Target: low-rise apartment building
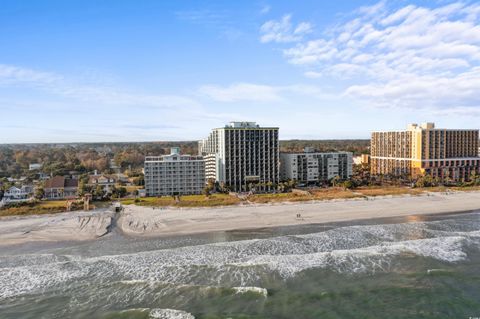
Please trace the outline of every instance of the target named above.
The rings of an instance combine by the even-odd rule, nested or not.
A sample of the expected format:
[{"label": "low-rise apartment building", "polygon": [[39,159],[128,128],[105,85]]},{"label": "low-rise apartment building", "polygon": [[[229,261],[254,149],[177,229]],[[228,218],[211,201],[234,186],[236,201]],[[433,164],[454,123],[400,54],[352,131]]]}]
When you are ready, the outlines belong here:
[{"label": "low-rise apartment building", "polygon": [[202,156],[181,155],[178,148],[172,148],[170,155],[158,156],[148,156],[145,158],[144,169],[145,187],[147,196],[183,195],[194,194],[201,194],[206,184],[205,173],[205,162]]},{"label": "low-rise apartment building", "polygon": [[309,184],[325,183],[336,177],[342,180],[347,180],[352,176],[353,166],[353,154],[350,152],[331,152],[325,153],[321,152],[317,152],[307,147],[303,153],[280,153],[280,176],[282,181],[294,180],[300,183]]}]

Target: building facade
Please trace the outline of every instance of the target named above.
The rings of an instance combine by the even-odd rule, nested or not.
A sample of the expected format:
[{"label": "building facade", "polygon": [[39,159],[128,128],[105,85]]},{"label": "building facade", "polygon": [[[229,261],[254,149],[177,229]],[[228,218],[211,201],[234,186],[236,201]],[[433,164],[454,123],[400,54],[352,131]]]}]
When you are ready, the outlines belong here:
[{"label": "building facade", "polygon": [[78,179],[74,177],[55,176],[49,179],[45,182],[44,191],[44,197],[47,199],[72,199],[78,197]]},{"label": "building facade", "polygon": [[456,181],[469,179],[472,172],[480,173],[480,157],[478,156],[479,130],[466,130],[436,129],[434,123],[424,123],[420,125],[410,124],[406,131],[386,132],[373,132],[371,139],[371,174],[376,175],[387,175],[417,177],[426,174],[443,180],[447,178]]},{"label": "building facade", "polygon": [[280,175],[282,181],[294,180],[300,183],[310,184],[325,183],[338,176],[341,180],[347,180],[352,176],[353,168],[353,154],[349,152],[337,152],[323,153],[315,152],[310,149],[305,149],[304,153],[280,153]]},{"label": "building facade", "polygon": [[98,175],[96,171],[94,175],[90,175],[88,181],[87,185],[93,188],[94,189],[99,186],[103,189],[103,191],[109,194],[111,193],[115,186],[117,181],[115,177],[113,175],[99,174]]},{"label": "building facade", "polygon": [[267,191],[273,188],[273,185],[279,182],[279,137],[278,139],[279,128],[275,127],[261,127],[254,122],[232,122],[222,128],[213,129],[208,138],[199,142],[199,153],[208,159],[208,166],[207,178],[213,178],[221,184],[225,185],[230,190],[236,192],[244,192],[252,190],[253,187],[258,191]]},{"label": "building facade", "polygon": [[145,158],[144,169],[146,196],[152,196],[201,194],[206,184],[205,173],[205,162],[202,156],[180,155],[178,148],[172,148],[171,154],[162,156],[148,156]]},{"label": "building facade", "polygon": [[4,204],[14,203],[19,202],[24,202],[30,200],[33,196],[33,186],[27,185],[25,185],[20,188],[13,186],[6,190],[4,194],[1,202]]}]

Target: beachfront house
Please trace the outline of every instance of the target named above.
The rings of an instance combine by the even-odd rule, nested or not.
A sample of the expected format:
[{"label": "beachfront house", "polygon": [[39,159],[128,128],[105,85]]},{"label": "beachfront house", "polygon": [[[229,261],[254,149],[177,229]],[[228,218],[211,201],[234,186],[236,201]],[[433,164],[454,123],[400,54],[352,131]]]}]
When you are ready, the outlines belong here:
[{"label": "beachfront house", "polygon": [[67,199],[76,198],[78,191],[78,179],[74,177],[55,176],[51,178],[45,182],[44,191],[44,198],[49,199]]},{"label": "beachfront house", "polygon": [[1,201],[5,204],[11,203],[28,201],[32,196],[33,194],[33,187],[28,185],[25,185],[20,188],[13,186],[6,190]]},{"label": "beachfront house", "polygon": [[115,185],[117,181],[115,177],[109,175],[99,174],[89,175],[88,186],[95,188],[98,186],[101,186],[103,190],[107,193],[111,193],[111,192]]}]

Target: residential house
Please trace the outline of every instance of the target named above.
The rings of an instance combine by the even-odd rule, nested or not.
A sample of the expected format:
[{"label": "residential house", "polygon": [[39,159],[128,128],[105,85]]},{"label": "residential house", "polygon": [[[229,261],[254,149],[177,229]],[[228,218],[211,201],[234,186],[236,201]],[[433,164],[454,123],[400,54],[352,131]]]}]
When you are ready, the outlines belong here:
[{"label": "residential house", "polygon": [[36,170],[40,170],[42,168],[42,164],[40,163],[32,163],[30,164],[29,165],[29,170],[31,171]]},{"label": "residential house", "polygon": [[33,187],[29,185],[25,185],[20,188],[13,186],[6,190],[1,201],[5,204],[17,202],[22,202],[27,201],[32,197],[33,193]]},{"label": "residential house", "polygon": [[101,174],[99,175],[95,174],[89,176],[88,185],[94,188],[94,190],[97,186],[101,186],[106,193],[111,193],[112,190],[116,183],[116,178],[112,176],[108,175]]},{"label": "residential house", "polygon": [[44,197],[47,199],[61,199],[76,198],[78,190],[78,179],[69,177],[69,178],[62,176],[56,176],[51,178],[45,182],[44,191]]}]

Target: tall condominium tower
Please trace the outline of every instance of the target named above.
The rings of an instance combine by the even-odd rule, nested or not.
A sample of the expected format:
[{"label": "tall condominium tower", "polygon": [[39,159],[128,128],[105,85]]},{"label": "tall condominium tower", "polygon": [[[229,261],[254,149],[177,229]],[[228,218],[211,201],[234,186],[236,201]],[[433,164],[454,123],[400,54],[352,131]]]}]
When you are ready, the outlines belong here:
[{"label": "tall condominium tower", "polygon": [[228,187],[232,191],[239,192],[248,191],[254,188],[258,191],[265,191],[271,189],[272,185],[279,182],[279,141],[278,136],[279,128],[275,127],[261,127],[254,122],[233,122],[221,128],[213,129],[208,138],[199,142],[199,154],[204,156],[206,163],[206,179],[214,179]]},{"label": "tall condominium tower", "polygon": [[425,123],[420,125],[410,124],[406,131],[386,132],[373,132],[371,139],[371,173],[376,175],[383,174],[390,174],[398,176],[407,176],[416,177],[426,174],[443,179],[448,178],[455,180],[468,180],[472,171],[480,174],[480,157],[478,157],[479,131],[475,130],[436,129],[434,123]]}]

